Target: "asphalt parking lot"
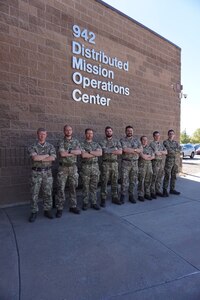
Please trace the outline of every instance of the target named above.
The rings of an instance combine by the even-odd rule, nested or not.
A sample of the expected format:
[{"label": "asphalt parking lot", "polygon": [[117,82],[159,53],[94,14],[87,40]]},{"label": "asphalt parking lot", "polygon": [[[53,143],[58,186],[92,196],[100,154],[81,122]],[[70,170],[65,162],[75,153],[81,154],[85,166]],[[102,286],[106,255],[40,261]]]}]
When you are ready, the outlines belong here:
[{"label": "asphalt parking lot", "polygon": [[192,159],[187,157],[188,158],[183,158],[182,161],[182,171],[183,175],[197,176],[196,175],[196,174],[200,173],[200,155],[194,155],[196,156]]}]

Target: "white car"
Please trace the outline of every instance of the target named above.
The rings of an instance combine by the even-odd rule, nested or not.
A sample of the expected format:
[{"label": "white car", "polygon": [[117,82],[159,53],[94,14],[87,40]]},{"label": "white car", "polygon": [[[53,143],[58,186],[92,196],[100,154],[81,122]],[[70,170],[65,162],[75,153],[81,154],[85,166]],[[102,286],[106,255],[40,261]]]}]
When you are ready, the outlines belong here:
[{"label": "white car", "polygon": [[188,156],[192,159],[193,159],[196,153],[195,150],[194,146],[191,144],[182,144],[181,147],[182,145],[182,149],[181,151],[183,158],[187,156]]}]

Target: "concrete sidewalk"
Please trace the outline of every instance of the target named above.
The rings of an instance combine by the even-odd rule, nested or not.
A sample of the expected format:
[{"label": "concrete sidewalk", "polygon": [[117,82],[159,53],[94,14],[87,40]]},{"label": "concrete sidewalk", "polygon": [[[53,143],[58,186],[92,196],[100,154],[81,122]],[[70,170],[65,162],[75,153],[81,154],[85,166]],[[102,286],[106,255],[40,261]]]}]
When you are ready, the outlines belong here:
[{"label": "concrete sidewalk", "polygon": [[121,206],[114,205],[107,201],[107,207],[99,211],[89,210],[78,215],[71,214],[66,210],[61,219],[49,220],[43,217],[42,208],[35,223],[28,223],[29,209],[28,205],[0,209],[0,300],[81,300],[112,299],[117,300],[158,299],[193,299],[200,300],[200,175],[196,174],[195,178],[187,177],[178,178],[177,189],[181,191],[181,196],[172,195],[168,198],[160,198],[142,203],[132,204],[127,202]]}]

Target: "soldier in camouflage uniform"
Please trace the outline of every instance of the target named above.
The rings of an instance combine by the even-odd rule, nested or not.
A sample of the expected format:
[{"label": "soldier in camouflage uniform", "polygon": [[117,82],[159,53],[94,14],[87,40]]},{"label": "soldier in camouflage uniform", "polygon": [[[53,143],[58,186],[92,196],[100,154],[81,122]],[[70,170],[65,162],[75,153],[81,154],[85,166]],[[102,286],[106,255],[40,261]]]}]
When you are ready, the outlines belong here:
[{"label": "soldier in camouflage uniform", "polygon": [[81,144],[81,148],[82,152],[81,154],[82,158],[81,163],[82,161],[81,168],[81,175],[83,187],[83,204],[82,208],[83,210],[87,210],[90,196],[91,196],[91,207],[96,210],[97,210],[101,209],[97,203],[97,190],[99,179],[100,172],[99,169],[98,161],[98,157],[102,156],[102,150],[99,144],[93,141],[93,130],[89,128],[88,127],[85,131],[85,137],[86,137],[85,141]]},{"label": "soldier in camouflage uniform", "polygon": [[30,147],[28,149],[29,154],[32,160],[31,186],[31,214],[29,218],[29,222],[34,222],[37,216],[38,208],[38,196],[41,188],[43,192],[43,200],[44,214],[47,218],[52,219],[53,217],[51,212],[52,206],[52,190],[53,180],[51,168],[52,164],[56,157],[56,151],[53,145],[47,142],[46,143],[47,131],[43,128],[39,128],[37,131],[38,140]]},{"label": "soldier in camouflage uniform", "polygon": [[152,148],[148,145],[148,140],[146,136],[142,136],[140,140],[143,148],[143,150],[140,154],[140,156],[138,162],[138,166],[139,170],[138,175],[138,200],[140,201],[144,201],[144,198],[148,200],[152,200],[150,187],[151,187],[152,174],[153,174],[151,161],[155,158],[155,155]]},{"label": "soldier in camouflage uniform", "polygon": [[153,132],[153,136],[154,140],[150,143],[150,146],[153,150],[155,154],[155,159],[152,160],[152,166],[153,172],[151,186],[151,197],[155,199],[158,197],[156,196],[163,196],[163,194],[160,190],[164,173],[164,165],[167,152],[167,151],[162,142],[160,142],[160,134],[157,130]]},{"label": "soldier in camouflage uniform", "polygon": [[142,148],[141,144],[139,140],[133,137],[133,127],[131,126],[127,126],[125,130],[126,136],[127,137],[122,138],[121,141],[123,151],[122,156],[122,171],[121,182],[122,180],[121,189],[121,196],[120,200],[123,204],[125,200],[126,191],[129,184],[129,201],[132,203],[136,203],[136,200],[134,198],[134,192],[136,189],[138,178],[138,162],[139,154],[141,153],[142,149]]},{"label": "soldier in camouflage uniform", "polygon": [[178,171],[180,160],[180,154],[181,148],[178,142],[174,141],[175,134],[174,133],[174,129],[173,131],[172,129],[168,131],[168,139],[163,142],[164,145],[167,150],[167,152],[164,170],[165,172],[163,183],[163,194],[164,198],[169,196],[167,189],[168,189],[169,181],[170,179],[170,194],[178,195],[181,193],[175,190],[176,173],[177,175]]},{"label": "soldier in camouflage uniform", "polygon": [[118,163],[117,156],[122,154],[122,148],[121,144],[118,140],[114,139],[113,138],[113,130],[111,127],[107,126],[105,129],[105,133],[106,137],[100,144],[102,148],[103,153],[102,160],[101,181],[101,206],[105,208],[105,203],[107,195],[107,184],[110,177],[111,179],[111,184],[112,202],[116,204],[120,205],[121,203],[118,197]]},{"label": "soldier in camouflage uniform", "polygon": [[59,142],[59,146],[58,150],[59,154],[59,167],[57,177],[57,185],[56,204],[57,210],[56,217],[59,218],[62,216],[62,212],[64,207],[65,199],[65,188],[67,181],[69,185],[69,207],[70,205],[69,211],[76,214],[78,214],[81,212],[77,206],[76,189],[78,185],[77,157],[77,156],[81,154],[80,144],[78,140],[72,137],[72,127],[68,125],[64,125],[64,138]]}]

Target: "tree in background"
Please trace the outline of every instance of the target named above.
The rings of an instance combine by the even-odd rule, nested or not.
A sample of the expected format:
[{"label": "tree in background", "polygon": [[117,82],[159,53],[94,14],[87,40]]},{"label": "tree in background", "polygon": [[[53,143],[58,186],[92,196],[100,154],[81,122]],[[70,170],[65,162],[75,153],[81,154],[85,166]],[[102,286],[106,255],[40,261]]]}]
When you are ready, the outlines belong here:
[{"label": "tree in background", "polygon": [[198,128],[198,130],[197,128],[190,139],[191,143],[196,144],[200,143],[200,128]]},{"label": "tree in background", "polygon": [[186,133],[186,128],[182,133],[181,131],[180,137],[180,141],[182,144],[186,144],[191,142],[191,140],[190,136]]}]

